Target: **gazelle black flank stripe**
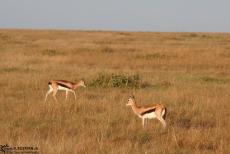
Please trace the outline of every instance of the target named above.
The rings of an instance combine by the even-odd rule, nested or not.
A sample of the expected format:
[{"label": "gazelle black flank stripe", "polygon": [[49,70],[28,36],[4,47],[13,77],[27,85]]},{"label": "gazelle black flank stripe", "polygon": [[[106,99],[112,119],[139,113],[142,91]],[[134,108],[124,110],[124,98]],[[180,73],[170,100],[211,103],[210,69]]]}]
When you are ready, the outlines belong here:
[{"label": "gazelle black flank stripe", "polygon": [[156,108],[152,108],[154,109],[150,109],[141,113],[141,117],[142,116],[149,113],[155,112]]},{"label": "gazelle black flank stripe", "polygon": [[[57,85],[60,86],[70,89],[71,88],[63,84],[57,82]],[[47,83],[50,85],[51,85],[51,82]]]},{"label": "gazelle black flank stripe", "polygon": [[72,89],[66,85],[59,83],[57,83],[57,85],[70,89]]}]

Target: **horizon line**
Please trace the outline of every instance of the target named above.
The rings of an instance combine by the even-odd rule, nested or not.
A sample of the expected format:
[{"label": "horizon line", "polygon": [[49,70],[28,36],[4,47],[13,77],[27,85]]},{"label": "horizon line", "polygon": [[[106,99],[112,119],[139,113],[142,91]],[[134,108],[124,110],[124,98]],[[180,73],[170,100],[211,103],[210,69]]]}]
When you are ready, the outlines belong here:
[{"label": "horizon line", "polygon": [[230,34],[230,32],[218,31],[161,31],[143,30],[127,30],[109,29],[100,29],[82,28],[47,28],[43,27],[39,28],[38,27],[34,28],[28,27],[0,27],[0,30],[26,30],[43,31],[80,31],[85,32],[83,31],[94,32],[122,32],[139,33],[215,33],[226,34]]}]

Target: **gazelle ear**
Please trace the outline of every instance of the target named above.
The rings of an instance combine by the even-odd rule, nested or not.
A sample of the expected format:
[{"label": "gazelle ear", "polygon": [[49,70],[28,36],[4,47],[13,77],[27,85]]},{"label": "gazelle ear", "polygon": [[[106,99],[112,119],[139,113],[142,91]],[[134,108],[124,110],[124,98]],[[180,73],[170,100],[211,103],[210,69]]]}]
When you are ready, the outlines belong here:
[{"label": "gazelle ear", "polygon": [[128,97],[134,99],[134,95],[132,94]]},{"label": "gazelle ear", "polygon": [[81,78],[80,81],[85,81],[84,78]]}]

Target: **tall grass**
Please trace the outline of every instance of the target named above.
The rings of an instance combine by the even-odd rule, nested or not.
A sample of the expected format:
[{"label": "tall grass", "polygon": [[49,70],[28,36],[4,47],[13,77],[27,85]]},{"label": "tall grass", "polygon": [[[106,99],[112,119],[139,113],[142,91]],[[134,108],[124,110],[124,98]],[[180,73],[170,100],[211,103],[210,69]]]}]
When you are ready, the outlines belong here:
[{"label": "tall grass", "polygon": [[[11,146],[38,146],[40,153],[115,153],[155,153],[172,153],[176,154],[183,153],[216,153],[220,154],[230,153],[229,146],[230,136],[228,132],[230,128],[229,115],[230,64],[229,46],[230,34],[206,33],[142,33],[70,31],[0,30],[0,84],[1,88],[0,99],[0,144],[7,144]],[[149,105],[162,102],[168,109],[167,120],[168,126],[166,130],[162,130],[161,124],[156,120],[149,120],[146,130],[142,128],[140,119],[134,115],[131,109],[125,106],[130,93],[134,94],[139,105]],[[46,104],[44,102],[44,95],[48,89],[47,84],[50,79],[62,79],[76,81],[81,78],[85,78],[88,87],[76,89],[77,100],[70,94],[68,100],[64,101],[65,92],[58,92],[58,102],[55,102],[50,95]]]}]

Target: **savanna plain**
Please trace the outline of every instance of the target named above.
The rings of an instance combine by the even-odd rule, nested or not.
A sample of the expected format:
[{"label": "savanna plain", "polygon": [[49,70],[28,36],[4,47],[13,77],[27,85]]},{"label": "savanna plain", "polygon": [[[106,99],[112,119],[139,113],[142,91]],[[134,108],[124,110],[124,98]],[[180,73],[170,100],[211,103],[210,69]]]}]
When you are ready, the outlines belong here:
[{"label": "savanna plain", "polygon": [[[166,33],[144,32],[128,32],[52,30],[18,30],[0,29],[0,36],[0,141],[1,145],[7,144],[11,146],[29,146],[38,147],[39,153],[56,154],[76,153],[119,154],[137,154],[141,153],[150,154],[186,154],[207,153],[225,154],[230,153],[230,137],[229,133],[230,127],[229,113],[230,105],[230,34],[226,33]],[[166,117],[167,127],[164,131],[160,122],[156,120],[149,120],[146,128],[142,128],[141,121],[126,104],[130,94],[135,95],[137,104],[145,106],[160,103],[166,106],[168,112]],[[76,81],[85,78],[87,87],[76,89],[77,101],[71,93],[65,102],[65,92],[58,91],[57,96],[58,102],[54,101],[50,94],[46,103],[44,102],[45,94],[48,89],[48,82],[53,79],[63,79],[71,81]]]}]

